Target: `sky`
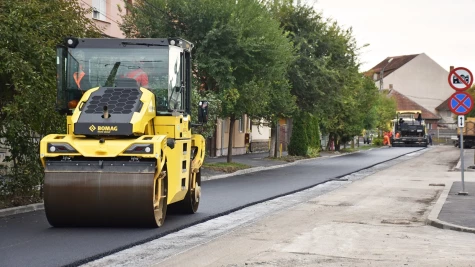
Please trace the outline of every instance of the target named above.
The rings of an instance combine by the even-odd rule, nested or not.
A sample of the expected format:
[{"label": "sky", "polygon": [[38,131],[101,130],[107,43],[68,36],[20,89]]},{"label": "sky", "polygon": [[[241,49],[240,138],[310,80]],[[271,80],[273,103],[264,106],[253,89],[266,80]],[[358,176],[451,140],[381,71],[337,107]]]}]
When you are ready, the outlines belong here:
[{"label": "sky", "polygon": [[475,74],[475,14],[475,0],[397,0],[391,1],[383,0],[307,0],[307,4],[313,5],[316,10],[322,13],[323,17],[335,19],[338,24],[346,28],[352,27],[354,36],[359,46],[370,45],[363,49],[360,58],[361,64],[361,71],[369,70],[387,57],[423,53],[427,55],[448,71],[450,66],[465,67]]}]

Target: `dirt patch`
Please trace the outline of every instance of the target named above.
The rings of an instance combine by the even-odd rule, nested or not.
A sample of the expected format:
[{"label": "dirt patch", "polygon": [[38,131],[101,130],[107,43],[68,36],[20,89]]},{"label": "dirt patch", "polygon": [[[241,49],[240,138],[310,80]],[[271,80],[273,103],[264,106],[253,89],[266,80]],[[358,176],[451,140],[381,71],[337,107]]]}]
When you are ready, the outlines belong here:
[{"label": "dirt patch", "polygon": [[407,225],[411,224],[411,221],[404,219],[391,219],[387,220],[385,219],[381,221],[381,223],[386,224],[403,225]]},{"label": "dirt patch", "polygon": [[438,198],[439,195],[441,191],[440,189],[434,192],[433,196],[429,197],[430,198],[425,198],[416,200],[417,203],[425,204],[428,205],[433,202],[436,198]]},{"label": "dirt patch", "polygon": [[448,170],[451,170],[456,167],[457,163],[458,163],[459,159],[457,159],[449,161],[445,164],[448,166]]},{"label": "dirt patch", "polygon": [[14,207],[21,206],[38,203],[42,201],[42,199],[38,197],[26,196],[0,196],[0,209],[10,208]]}]

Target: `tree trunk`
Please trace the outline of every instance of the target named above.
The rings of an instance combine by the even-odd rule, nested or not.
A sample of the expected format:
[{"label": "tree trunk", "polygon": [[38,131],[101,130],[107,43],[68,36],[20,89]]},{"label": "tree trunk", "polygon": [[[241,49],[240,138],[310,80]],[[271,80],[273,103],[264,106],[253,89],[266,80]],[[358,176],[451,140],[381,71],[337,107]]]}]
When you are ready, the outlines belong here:
[{"label": "tree trunk", "polygon": [[334,139],[335,141],[334,140],[335,146],[335,151],[340,151],[340,139],[338,135],[335,135]]},{"label": "tree trunk", "polygon": [[274,157],[275,155],[275,143],[277,142],[276,139],[276,127],[274,123],[272,121],[271,126],[271,139],[269,149],[269,157]]},{"label": "tree trunk", "polygon": [[280,126],[278,120],[277,120],[275,128],[275,142],[274,153],[274,157],[276,158],[280,157],[279,150],[280,152],[279,146],[280,148]]},{"label": "tree trunk", "polygon": [[229,133],[228,149],[227,158],[227,163],[231,163],[232,161],[233,142],[234,132],[234,125],[236,120],[234,115],[233,114],[230,118]]},{"label": "tree trunk", "polygon": [[333,135],[331,133],[328,135],[328,139],[326,145],[326,151],[331,151],[331,144]]}]

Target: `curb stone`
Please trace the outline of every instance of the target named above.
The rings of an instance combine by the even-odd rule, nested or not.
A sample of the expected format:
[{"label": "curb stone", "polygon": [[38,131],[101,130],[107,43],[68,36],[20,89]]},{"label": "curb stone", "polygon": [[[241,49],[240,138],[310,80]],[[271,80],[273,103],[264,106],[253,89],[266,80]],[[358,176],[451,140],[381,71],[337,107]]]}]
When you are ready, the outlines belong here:
[{"label": "curb stone", "polygon": [[8,208],[6,209],[1,209],[0,212],[0,218],[12,215],[18,214],[35,211],[44,209],[44,204],[42,203],[35,203],[37,204],[32,204],[24,206]]},{"label": "curb stone", "polygon": [[426,220],[426,224],[432,226],[442,229],[446,229],[451,230],[458,231],[462,232],[475,233],[475,228],[466,227],[457,225],[443,221],[438,219],[438,217],[448,196],[454,182],[451,182],[447,185],[446,185],[442,193],[440,194],[439,198],[433,208]]}]

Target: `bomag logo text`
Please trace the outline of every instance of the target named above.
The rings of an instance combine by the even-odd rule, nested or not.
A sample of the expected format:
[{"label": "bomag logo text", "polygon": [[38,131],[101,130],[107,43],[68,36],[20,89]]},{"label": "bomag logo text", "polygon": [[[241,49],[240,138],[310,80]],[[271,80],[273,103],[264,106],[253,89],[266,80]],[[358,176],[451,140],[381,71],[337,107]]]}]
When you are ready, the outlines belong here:
[{"label": "bomag logo text", "polygon": [[118,131],[118,127],[116,126],[98,126],[97,131],[99,132],[108,133],[112,132],[116,132]]}]

